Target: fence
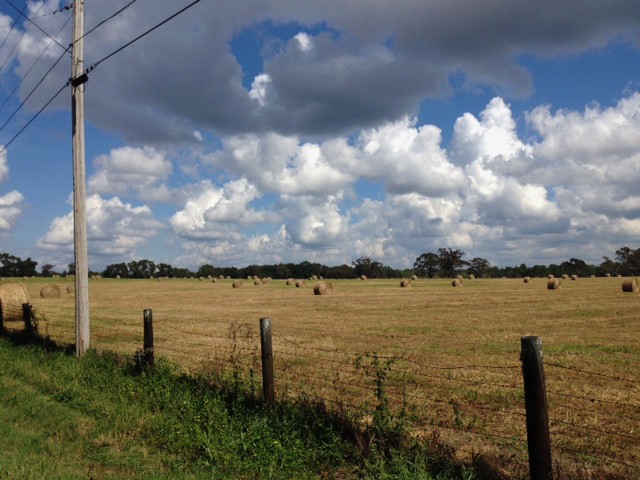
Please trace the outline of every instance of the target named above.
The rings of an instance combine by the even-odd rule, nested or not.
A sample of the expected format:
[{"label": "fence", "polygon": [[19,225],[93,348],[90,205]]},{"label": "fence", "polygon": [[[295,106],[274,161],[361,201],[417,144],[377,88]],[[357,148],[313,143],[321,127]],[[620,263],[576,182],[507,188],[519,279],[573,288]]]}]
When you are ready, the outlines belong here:
[{"label": "fence", "polygon": [[[404,412],[412,418],[416,433],[426,441],[444,445],[458,456],[469,460],[479,454],[491,456],[510,473],[523,471],[527,464],[527,457],[537,455],[529,449],[544,444],[544,440],[532,440],[527,431],[529,410],[521,359],[524,346],[473,340],[463,341],[431,340],[428,334],[364,331],[353,332],[348,328],[330,330],[319,325],[286,324],[272,318],[269,354],[266,331],[256,319],[248,322],[191,318],[187,321],[156,311],[155,319],[147,309],[141,319],[121,320],[122,315],[105,310],[92,321],[92,346],[126,353],[141,352],[145,361],[153,362],[157,355],[172,359],[192,370],[241,371],[258,392],[262,390],[267,402],[301,398],[324,403],[329,408],[350,412],[365,422],[370,421],[382,393],[394,415]],[[637,477],[640,460],[640,403],[640,381],[582,365],[584,357],[579,351],[554,351],[548,348],[545,352],[547,423],[555,474],[582,468],[587,479],[594,471],[612,472],[627,478]],[[62,342],[74,343],[73,315],[69,312],[56,314],[33,312],[40,335]],[[618,351],[604,354],[608,362],[624,364],[632,369],[637,367],[637,356]],[[541,478],[551,462],[542,446],[542,459],[532,465],[542,465],[543,473],[531,471],[532,478]],[[22,328],[18,322],[4,324],[8,328]],[[271,374],[262,367],[270,361],[272,366]],[[544,439],[545,432],[533,435]]]}]

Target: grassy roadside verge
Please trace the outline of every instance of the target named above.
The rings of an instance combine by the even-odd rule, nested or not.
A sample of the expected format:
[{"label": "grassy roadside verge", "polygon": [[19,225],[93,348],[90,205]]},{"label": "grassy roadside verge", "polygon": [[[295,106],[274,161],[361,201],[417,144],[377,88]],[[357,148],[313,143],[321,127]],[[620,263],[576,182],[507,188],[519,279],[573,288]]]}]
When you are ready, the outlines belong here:
[{"label": "grassy roadside verge", "polygon": [[432,479],[475,478],[450,462],[434,460],[423,448],[415,446],[392,447],[373,442],[365,455],[357,448],[348,426],[317,407],[288,404],[267,409],[241,388],[222,390],[211,388],[207,380],[188,377],[162,361],[152,372],[140,372],[130,360],[92,353],[79,361],[65,354],[48,352],[36,346],[17,346],[4,339],[0,339],[0,478],[112,478],[117,479],[248,478],[391,478]]}]

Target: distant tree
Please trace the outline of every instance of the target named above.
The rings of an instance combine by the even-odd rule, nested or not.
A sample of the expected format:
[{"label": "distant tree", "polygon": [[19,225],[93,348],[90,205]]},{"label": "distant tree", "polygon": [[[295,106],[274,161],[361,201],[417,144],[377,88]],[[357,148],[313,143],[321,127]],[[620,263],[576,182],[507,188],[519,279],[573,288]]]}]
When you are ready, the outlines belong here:
[{"label": "distant tree", "polygon": [[50,277],[54,274],[53,269],[54,269],[54,265],[50,264],[44,264],[41,268],[41,273],[42,277]]},{"label": "distant tree", "polygon": [[130,276],[133,278],[148,278],[152,277],[156,275],[156,266],[154,262],[146,259],[141,259],[143,260],[129,262],[127,265],[129,270]]},{"label": "distant tree", "polygon": [[438,248],[438,261],[441,275],[444,277],[454,277],[462,267],[469,263],[461,259],[465,254],[464,252],[458,249],[454,250],[450,248]]},{"label": "distant tree", "polygon": [[201,277],[216,276],[216,271],[215,267],[211,264],[205,264],[201,266],[200,266],[196,273],[196,277]]},{"label": "distant tree", "polygon": [[118,278],[116,277],[124,278],[128,278],[130,275],[129,269],[125,263],[121,263],[115,264],[108,265],[102,273],[105,278]]},{"label": "distant tree", "polygon": [[624,246],[617,250],[616,251],[616,258],[620,264],[622,272],[618,272],[624,275],[636,275],[640,274],[640,249],[636,249],[634,250],[626,246]]},{"label": "distant tree", "polygon": [[492,266],[489,261],[483,258],[477,257],[469,261],[468,273],[473,275],[479,278],[486,278],[490,276]]},{"label": "distant tree", "polygon": [[384,265],[382,263],[372,260],[368,257],[362,257],[352,262],[354,268],[354,272],[353,272],[356,277],[360,277],[364,275],[370,278],[383,278],[384,276],[383,269]]},{"label": "distant tree", "polygon": [[433,278],[439,273],[440,269],[440,263],[438,255],[434,253],[424,253],[417,257],[413,266],[415,273],[419,276],[424,277]]},{"label": "distant tree", "polygon": [[75,262],[73,262],[68,264],[68,270],[67,274],[70,275],[75,275]]},{"label": "distant tree", "polygon": [[165,263],[160,263],[156,265],[156,269],[155,274],[159,277],[169,277],[171,278],[178,277],[178,275],[176,275],[176,269],[169,264]]}]

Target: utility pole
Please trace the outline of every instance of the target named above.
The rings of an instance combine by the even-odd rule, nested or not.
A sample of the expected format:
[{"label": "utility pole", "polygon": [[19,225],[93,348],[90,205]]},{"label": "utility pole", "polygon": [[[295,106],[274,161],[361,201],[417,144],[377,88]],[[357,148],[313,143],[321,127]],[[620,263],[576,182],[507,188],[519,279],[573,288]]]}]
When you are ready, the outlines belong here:
[{"label": "utility pole", "polygon": [[86,221],[86,189],[85,156],[84,101],[84,84],[88,78],[84,72],[83,61],[83,14],[84,0],[75,0],[73,5],[74,21],[72,45],[72,72],[71,76],[72,90],[72,130],[73,144],[74,228],[75,280],[76,350],[76,354],[79,358],[84,355],[89,347],[90,341],[88,292],[88,263]]}]

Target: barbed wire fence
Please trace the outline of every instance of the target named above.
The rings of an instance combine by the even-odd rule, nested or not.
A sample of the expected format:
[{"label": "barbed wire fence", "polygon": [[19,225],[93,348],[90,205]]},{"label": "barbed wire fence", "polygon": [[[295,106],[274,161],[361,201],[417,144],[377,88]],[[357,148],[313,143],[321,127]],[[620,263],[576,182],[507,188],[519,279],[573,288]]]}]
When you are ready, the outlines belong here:
[{"label": "barbed wire fence", "polygon": [[[443,446],[458,458],[469,461],[488,454],[513,471],[521,472],[527,461],[527,432],[521,361],[517,347],[502,345],[498,355],[485,355],[483,364],[429,362],[405,345],[404,340],[415,340],[415,335],[364,333],[365,337],[387,340],[386,348],[377,350],[328,348],[315,345],[310,340],[334,335],[343,337],[349,333],[318,328],[278,325],[276,320],[272,337],[276,401],[311,401],[329,410],[344,413],[363,425],[370,424],[383,400],[391,417],[409,419],[414,437]],[[596,469],[632,478],[639,475],[640,455],[640,380],[579,367],[580,354],[546,353],[545,361],[550,434],[556,473],[578,468],[587,474]],[[180,324],[159,315],[153,322],[153,354],[174,361],[191,371],[236,376],[258,393],[264,386],[260,379],[261,361],[259,322],[242,322],[207,319],[206,328],[193,328],[188,321]],[[5,302],[1,309],[24,312],[21,319],[15,316],[0,323],[0,330],[36,335],[61,345],[75,343],[74,312],[43,313],[27,304],[15,305]],[[138,356],[145,351],[143,321],[122,321],[98,315],[92,322],[93,348]],[[451,342],[450,348],[472,348],[462,342]],[[624,359],[625,363],[637,361],[631,357]]]}]

